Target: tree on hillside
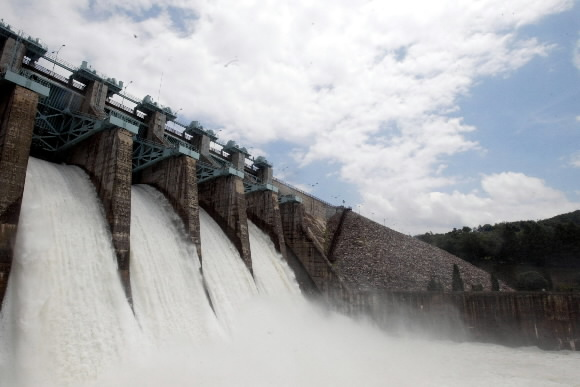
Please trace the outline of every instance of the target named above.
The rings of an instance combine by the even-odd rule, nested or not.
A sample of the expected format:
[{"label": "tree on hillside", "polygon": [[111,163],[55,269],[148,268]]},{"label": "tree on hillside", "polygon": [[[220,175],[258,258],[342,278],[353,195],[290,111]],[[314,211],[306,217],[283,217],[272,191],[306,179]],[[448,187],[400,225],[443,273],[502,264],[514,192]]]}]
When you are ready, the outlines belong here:
[{"label": "tree on hillside", "polygon": [[551,284],[552,279],[550,273],[564,269],[572,276],[576,273],[580,273],[580,210],[574,212],[539,221],[527,220],[492,225],[488,224],[471,228],[466,226],[445,233],[437,234],[430,232],[416,237],[421,240],[459,257],[485,270],[492,272],[513,288],[517,288],[517,267],[524,267],[528,270],[534,270],[541,274],[548,283],[548,289],[562,285],[568,286],[566,280],[558,276],[554,276],[555,284]]},{"label": "tree on hillside", "polygon": [[464,291],[464,284],[459,271],[457,264],[453,264],[452,281],[452,291]]}]

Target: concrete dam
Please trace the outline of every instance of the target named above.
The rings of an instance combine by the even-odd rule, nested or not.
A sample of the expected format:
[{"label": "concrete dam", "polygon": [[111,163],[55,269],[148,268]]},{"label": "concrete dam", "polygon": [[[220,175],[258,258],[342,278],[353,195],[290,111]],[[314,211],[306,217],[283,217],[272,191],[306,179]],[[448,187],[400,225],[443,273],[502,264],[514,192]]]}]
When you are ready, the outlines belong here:
[{"label": "concrete dam", "polygon": [[[156,314],[142,306],[155,303],[147,287],[164,280],[182,287],[188,296],[177,301],[157,300],[157,304],[177,303],[201,316],[197,321],[186,321],[174,328],[185,335],[222,335],[214,322],[216,316],[232,329],[231,309],[262,289],[283,289],[288,293],[301,293],[322,300],[336,310],[355,316],[368,316],[385,329],[402,315],[416,329],[438,329],[450,334],[462,333],[458,339],[574,350],[580,349],[580,296],[575,294],[517,293],[502,284],[501,292],[492,292],[489,274],[446,252],[385,227],[341,206],[334,206],[275,178],[274,168],[264,157],[255,157],[232,141],[221,143],[215,133],[194,121],[187,125],[176,122],[176,113],[147,96],[139,98],[123,93],[123,82],[99,74],[85,62],[76,67],[50,54],[38,40],[13,31],[8,25],[0,24],[0,295],[3,313],[10,297],[11,311],[15,308],[11,282],[22,282],[22,270],[15,269],[23,223],[25,193],[36,189],[38,205],[49,208],[53,205],[39,199],[77,182],[74,170],[55,171],[56,163],[86,173],[100,203],[92,210],[77,209],[77,217],[87,217],[87,223],[103,211],[104,228],[98,225],[85,233],[104,233],[110,244],[119,283],[98,284],[98,289],[119,287],[126,302],[119,324],[127,324],[131,314],[150,316]],[[164,251],[141,253],[144,244],[152,251],[157,243],[150,242],[150,235],[160,236],[178,223],[171,235],[184,234],[185,245],[166,257]],[[155,337],[162,335],[159,326],[181,320],[166,309],[164,320],[144,319],[140,324]],[[457,265],[467,289],[482,287],[484,291],[451,292],[452,268]],[[179,264],[179,254],[195,255],[200,267]],[[145,255],[164,256],[166,261],[143,264],[134,258]],[[428,283],[435,278],[443,285],[445,292],[426,292]],[[204,327],[204,333],[191,333],[184,327],[195,323]],[[61,68],[58,73],[41,65],[41,59]],[[59,195],[70,198],[84,195],[73,189]],[[43,184],[28,182],[30,178],[52,176]],[[211,305],[199,306],[195,298],[209,298]],[[158,278],[174,264],[171,278]],[[118,294],[108,301],[114,304],[123,303]],[[75,235],[75,228],[55,232]],[[228,241],[215,242],[218,234]],[[265,258],[279,255],[280,262]],[[103,278],[111,282],[110,271]],[[122,104],[113,96],[122,96]],[[89,283],[97,277],[83,279]]]}]

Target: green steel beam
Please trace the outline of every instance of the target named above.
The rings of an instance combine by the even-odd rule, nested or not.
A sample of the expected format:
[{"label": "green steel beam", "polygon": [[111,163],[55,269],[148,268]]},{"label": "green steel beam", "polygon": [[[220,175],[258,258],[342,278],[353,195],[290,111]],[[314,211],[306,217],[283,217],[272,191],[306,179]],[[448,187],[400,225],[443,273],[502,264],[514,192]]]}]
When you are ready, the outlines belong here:
[{"label": "green steel beam", "polygon": [[199,154],[192,149],[187,148],[180,145],[172,145],[168,146],[156,143],[134,136],[133,165],[132,171],[135,173],[140,171],[168,158],[180,155],[184,155],[199,160]]},{"label": "green steel beam", "polygon": [[46,86],[31,79],[25,77],[10,70],[6,70],[6,72],[2,76],[5,80],[13,83],[23,87],[32,91],[44,97],[48,97],[50,89]]}]

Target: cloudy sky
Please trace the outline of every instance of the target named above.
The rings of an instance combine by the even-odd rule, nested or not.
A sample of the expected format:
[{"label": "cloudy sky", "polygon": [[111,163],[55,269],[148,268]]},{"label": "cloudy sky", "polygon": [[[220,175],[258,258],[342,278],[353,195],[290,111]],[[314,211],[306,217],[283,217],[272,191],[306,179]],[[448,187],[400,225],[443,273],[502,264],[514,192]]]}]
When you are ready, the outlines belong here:
[{"label": "cloudy sky", "polygon": [[219,131],[220,141],[235,140],[256,156],[263,155],[274,163],[276,176],[336,205],[344,203],[366,216],[406,234],[446,231],[450,228],[524,219],[541,219],[580,208],[580,3],[568,0],[374,1],[259,0],[2,0],[0,14],[4,21],[32,36],[41,38],[52,52],[61,48],[58,56],[76,65],[86,59],[95,69],[130,84],[126,92],[141,97],[147,95],[179,112],[178,122],[200,121],[205,127]]}]

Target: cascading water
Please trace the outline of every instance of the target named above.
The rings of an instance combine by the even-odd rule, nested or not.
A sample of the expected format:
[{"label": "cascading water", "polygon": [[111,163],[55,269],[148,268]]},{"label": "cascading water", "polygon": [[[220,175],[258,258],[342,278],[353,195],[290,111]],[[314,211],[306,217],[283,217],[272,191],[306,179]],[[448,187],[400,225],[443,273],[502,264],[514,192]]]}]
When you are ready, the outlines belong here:
[{"label": "cascading water", "polygon": [[157,344],[166,344],[170,342],[195,342],[220,335],[221,328],[210,306],[203,287],[198,256],[194,245],[187,237],[181,221],[163,195],[151,187],[143,185],[132,187],[131,201],[132,205],[131,220],[131,280],[135,313],[146,335],[152,338]]},{"label": "cascading water", "polygon": [[[286,291],[296,295],[295,283],[278,256],[271,253],[273,247],[266,236],[249,224],[256,286],[234,247],[207,213],[200,211],[204,278],[215,312],[231,333],[223,340],[203,340],[193,346],[192,341],[211,333],[214,322],[201,300],[198,268],[191,245],[181,234],[178,219],[158,193],[148,188],[133,188],[132,271],[136,313],[145,334],[141,333],[126,301],[117,273],[111,239],[94,191],[86,176],[78,168],[54,165],[32,159],[29,166],[12,271],[0,321],[0,387],[133,387],[240,386],[353,386],[482,386],[497,385],[550,387],[578,385],[580,353],[565,352],[544,352],[534,348],[513,349],[494,345],[425,340],[411,337],[391,337],[368,325],[291,298],[282,301],[258,296]],[[154,351],[143,351],[136,341],[156,344],[170,340],[170,346],[146,345]],[[163,258],[157,257],[156,248],[165,250]],[[166,305],[180,310],[163,310]],[[158,222],[161,229],[149,227]]]},{"label": "cascading water", "polygon": [[250,273],[241,259],[239,253],[233,244],[225,235],[219,226],[206,211],[200,208],[200,222],[202,246],[202,260],[203,274],[211,301],[219,320],[231,331],[235,326],[235,320],[237,312],[250,300],[258,294],[258,290]]},{"label": "cascading water", "polygon": [[0,343],[5,354],[0,380],[10,386],[48,386],[51,379],[59,386],[77,386],[88,380],[94,379],[107,367],[124,356],[123,350],[138,331],[137,326],[121,285],[117,271],[116,259],[107,225],[93,186],[84,172],[77,167],[61,166],[30,158],[28,168],[11,275],[2,312],[0,332]]},{"label": "cascading water", "polygon": [[248,223],[254,278],[260,294],[273,295],[277,295],[300,294],[299,286],[292,271],[280,253],[277,252],[274,245],[268,235],[263,232],[252,222],[248,220]]}]

